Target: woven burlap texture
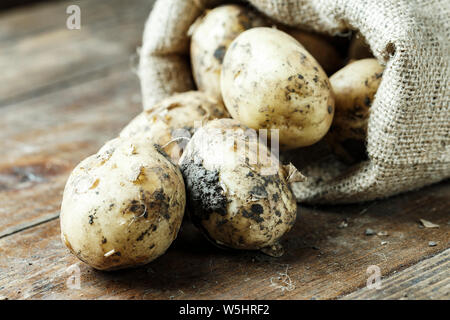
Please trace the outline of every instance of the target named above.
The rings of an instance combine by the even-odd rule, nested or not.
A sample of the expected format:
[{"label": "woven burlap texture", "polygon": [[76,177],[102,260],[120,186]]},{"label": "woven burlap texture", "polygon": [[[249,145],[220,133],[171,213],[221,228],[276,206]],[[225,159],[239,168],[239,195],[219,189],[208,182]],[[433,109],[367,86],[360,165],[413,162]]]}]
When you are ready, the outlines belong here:
[{"label": "woven burlap texture", "polygon": [[[320,203],[344,203],[365,201],[390,196],[440,181],[450,176],[450,128],[449,87],[450,1],[446,0],[251,0],[247,1],[258,10],[274,20],[292,26],[334,35],[342,34],[350,29],[359,31],[364,35],[376,58],[386,66],[382,81],[372,106],[368,128],[367,151],[370,159],[342,172],[337,170],[332,162],[316,163],[304,169],[309,178],[307,182],[294,185],[293,189],[299,202]],[[146,24],[139,68],[144,106],[147,110],[157,101],[174,93],[194,89],[189,63],[189,45],[188,28],[204,10],[227,2],[210,0],[158,0]]]}]

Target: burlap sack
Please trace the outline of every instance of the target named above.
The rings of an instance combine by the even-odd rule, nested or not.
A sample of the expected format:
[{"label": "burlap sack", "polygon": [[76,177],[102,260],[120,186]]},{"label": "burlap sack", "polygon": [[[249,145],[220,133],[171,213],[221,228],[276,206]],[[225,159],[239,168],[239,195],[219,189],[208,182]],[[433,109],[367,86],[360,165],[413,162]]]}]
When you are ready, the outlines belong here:
[{"label": "burlap sack", "polygon": [[[358,30],[364,35],[376,58],[386,66],[382,81],[372,106],[368,129],[367,151],[370,159],[351,168],[346,168],[328,157],[301,168],[308,177],[308,182],[295,185],[294,192],[300,202],[319,203],[343,203],[364,201],[393,195],[442,180],[450,176],[450,129],[449,86],[450,0],[248,0],[255,8],[275,20],[288,25],[334,35],[344,32],[349,29]],[[188,58],[189,47],[188,28],[207,7],[212,7],[227,1],[209,0],[158,0],[146,24],[139,70],[145,109],[169,94],[194,89]]]}]

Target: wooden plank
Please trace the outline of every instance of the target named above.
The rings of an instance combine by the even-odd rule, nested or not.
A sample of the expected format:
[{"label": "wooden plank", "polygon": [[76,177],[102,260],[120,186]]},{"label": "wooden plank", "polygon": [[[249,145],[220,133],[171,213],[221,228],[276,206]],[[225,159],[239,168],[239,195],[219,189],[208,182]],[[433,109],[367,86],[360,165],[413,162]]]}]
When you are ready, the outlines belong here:
[{"label": "wooden plank", "polygon": [[[141,110],[138,81],[129,68],[127,60],[140,42],[142,27],[152,1],[142,1],[142,6],[117,0],[107,1],[83,0],[84,28],[78,32],[65,30],[65,8],[67,1],[40,6],[36,11],[24,10],[16,11],[17,15],[0,16],[0,65],[2,69],[0,95],[4,107],[0,109],[0,149],[2,156],[0,165],[0,296],[13,299],[67,298],[98,299],[132,298],[139,299],[241,299],[315,299],[338,298],[365,286],[368,266],[379,265],[383,276],[389,276],[449,247],[450,181],[390,199],[361,205],[325,207],[302,207],[297,224],[284,241],[287,254],[278,260],[253,252],[223,251],[213,247],[189,224],[185,224],[177,240],[165,255],[148,265],[137,269],[110,273],[98,272],[81,263],[64,248],[60,240],[58,216],[62,190],[70,170],[84,157],[94,152],[107,140],[115,136],[126,123]],[[81,289],[71,289],[65,284],[70,274],[65,270],[74,264],[80,267]],[[441,225],[436,229],[420,228],[418,221],[422,218]],[[365,236],[366,228],[389,232],[388,236]],[[431,278],[431,289],[441,290],[442,281]],[[435,241],[437,246],[429,246],[429,241]]]},{"label": "wooden plank", "polygon": [[[68,3],[61,0],[60,1],[35,3],[35,4],[0,12],[0,45],[12,44],[19,39],[20,39],[56,28],[61,28],[62,19],[56,19],[62,11],[64,14]],[[53,19],[43,19],[43,17],[53,17]]]},{"label": "wooden plank", "polygon": [[[2,0],[2,2],[0,4],[0,11],[3,10],[13,8],[18,6],[29,5],[44,0]],[[47,1],[52,1],[50,0],[49,0]]]},{"label": "wooden plank", "polygon": [[2,154],[0,161],[0,237],[16,232],[28,226],[56,217],[59,211],[61,193],[68,175],[75,165],[85,157],[96,152],[106,141],[116,136],[122,127],[132,119],[142,108],[140,100],[138,78],[128,69],[128,64],[124,64],[97,80],[93,80],[50,94],[0,109],[0,150]]},{"label": "wooden plank", "polygon": [[342,298],[348,300],[362,299],[366,300],[371,299],[413,299],[450,300],[450,248],[443,252],[421,262],[400,272],[394,274],[386,279],[382,279],[380,289],[369,289],[366,287]]},{"label": "wooden plank", "polygon": [[[0,239],[0,295],[12,299],[203,299],[327,299],[340,297],[364,286],[367,280],[367,266],[378,265],[383,276],[410,266],[426,257],[445,250],[448,246],[450,196],[450,182],[445,182],[413,193],[404,194],[388,200],[354,206],[338,206],[323,208],[301,208],[299,220],[283,242],[287,252],[282,258],[271,258],[255,252],[224,251],[211,246],[190,224],[185,224],[176,241],[166,254],[148,265],[140,268],[109,273],[96,271],[80,262],[63,247],[59,233],[59,220],[54,220]],[[65,284],[70,274],[65,270],[75,264],[80,268],[81,289],[71,289]],[[418,222],[422,217],[441,226],[433,229],[421,228]],[[389,236],[365,235],[367,227],[377,231],[387,231]],[[435,241],[437,246],[429,246],[429,241]],[[342,229],[344,218],[348,226]]]},{"label": "wooden plank", "polygon": [[[0,88],[0,97],[5,98],[1,93],[15,94],[20,91],[19,96],[2,102],[6,103],[16,100],[25,100],[0,109],[1,118],[0,147],[3,156],[0,162],[0,222],[0,237],[14,233],[27,227],[57,217],[59,209],[59,196],[70,170],[84,157],[94,152],[106,141],[116,135],[120,128],[141,110],[138,80],[131,71],[128,60],[140,42],[143,24],[154,1],[139,0],[129,4],[115,0],[107,2],[87,0],[77,2],[82,9],[82,30],[70,31],[65,28],[65,11],[68,1],[51,3],[14,11],[0,19],[0,64],[6,71],[0,75],[3,84]],[[11,64],[11,60],[24,60],[19,64]],[[32,205],[40,203],[41,207],[37,208]],[[20,200],[28,199],[29,203]],[[54,94],[48,93],[59,90]]]},{"label": "wooden plank", "polygon": [[144,0],[137,0],[130,2],[115,0],[108,1],[85,0],[77,2],[81,9],[81,30],[69,30],[66,26],[67,15],[65,9],[72,2],[66,1],[40,5],[36,10],[27,8],[16,10],[14,14],[5,14],[0,21],[0,67],[2,71],[0,78],[2,85],[0,89],[0,106],[6,105],[41,95],[68,85],[73,82],[83,82],[87,76],[95,77],[99,71],[121,62],[129,60],[132,55],[136,53],[136,48],[140,45],[145,21],[150,11],[154,1]]}]

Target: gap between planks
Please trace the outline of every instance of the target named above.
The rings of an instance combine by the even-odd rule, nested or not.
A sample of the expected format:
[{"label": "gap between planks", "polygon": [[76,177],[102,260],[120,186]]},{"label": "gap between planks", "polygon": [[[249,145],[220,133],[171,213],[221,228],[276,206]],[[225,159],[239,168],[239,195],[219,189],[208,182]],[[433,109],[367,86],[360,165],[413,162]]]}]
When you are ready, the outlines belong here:
[{"label": "gap between planks", "polygon": [[105,77],[108,73],[121,66],[129,64],[130,59],[120,59],[111,63],[100,66],[91,70],[83,71],[65,78],[58,79],[57,81],[40,87],[34,88],[29,91],[20,94],[16,96],[0,99],[0,108],[6,107],[32,99],[45,95],[50,94],[63,89],[83,83]]},{"label": "gap between planks", "polygon": [[[8,150],[0,162],[0,222],[0,234],[5,235],[54,217],[59,209],[62,193],[67,178],[74,166],[85,157],[96,152],[101,145],[118,134],[121,128],[133,118],[141,109],[138,81],[125,64],[112,69],[110,73],[103,77],[78,84],[32,100],[9,106],[3,109],[4,115],[0,120],[0,126],[4,126],[4,130],[0,132],[0,149]],[[31,174],[33,179],[22,180]],[[49,120],[47,114],[54,115]],[[32,150],[28,151],[28,146],[32,146]]]},{"label": "gap between planks", "polygon": [[30,223],[25,223],[21,225],[16,225],[6,229],[1,232],[0,233],[0,239],[7,237],[26,230],[40,225],[54,220],[58,218],[59,218],[60,212],[58,211],[57,213],[49,214],[50,215],[44,217],[40,217],[37,219]]},{"label": "gap between planks", "polygon": [[[449,183],[424,188],[419,192],[409,193],[370,205],[335,206],[327,209],[302,207],[299,219],[283,241],[287,253],[282,257],[275,259],[253,252],[224,251],[211,246],[191,224],[185,224],[177,239],[167,253],[148,265],[139,268],[109,273],[94,271],[71,255],[61,242],[59,224],[57,219],[1,239],[0,250],[4,259],[0,260],[0,294],[11,299],[108,299],[112,298],[129,299],[226,299],[335,299],[364,286],[367,279],[366,268],[371,265],[379,265],[383,275],[390,275],[427,257],[446,250],[448,246],[448,216],[445,211],[448,206]],[[71,290],[64,285],[68,277],[66,269],[74,264],[79,265],[82,281],[82,290]],[[289,292],[271,284],[282,273],[287,273],[295,286]],[[426,215],[429,220],[441,225],[436,229],[419,228],[418,219]],[[389,230],[389,236],[365,236],[364,231],[369,227],[378,231]],[[338,228],[343,218],[349,223],[346,228]],[[436,247],[427,246],[430,240],[438,242]],[[389,244],[379,245],[381,240],[387,240]],[[359,213],[366,208],[364,215]]]}]

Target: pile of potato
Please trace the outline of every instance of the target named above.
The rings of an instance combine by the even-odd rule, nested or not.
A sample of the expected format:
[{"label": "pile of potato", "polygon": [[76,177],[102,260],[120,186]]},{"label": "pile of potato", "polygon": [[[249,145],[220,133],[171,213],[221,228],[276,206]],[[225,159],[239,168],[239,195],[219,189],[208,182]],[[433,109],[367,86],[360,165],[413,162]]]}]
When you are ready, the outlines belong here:
[{"label": "pile of potato", "polygon": [[[278,25],[248,8],[235,5],[224,5],[208,11],[193,24],[189,31],[191,38],[191,59],[193,74],[198,90],[173,95],[140,114],[123,129],[118,138],[109,141],[95,154],[82,161],[73,171],[66,184],[61,209],[61,234],[63,242],[78,258],[96,269],[111,270],[145,264],[162,255],[176,238],[186,211],[191,220],[206,237],[220,247],[261,251],[272,256],[279,256],[284,252],[279,241],[292,227],[296,220],[297,205],[289,184],[306,179],[291,164],[283,165],[265,140],[270,139],[273,148],[277,141],[281,150],[291,150],[312,145],[323,139],[329,143],[333,151],[345,161],[351,163],[362,159],[360,150],[364,150],[370,108],[381,80],[383,68],[374,58],[356,59],[371,55],[362,37],[356,37],[350,46],[349,64],[338,70],[345,62],[331,38]],[[258,136],[257,132],[265,132],[266,136]]]}]

